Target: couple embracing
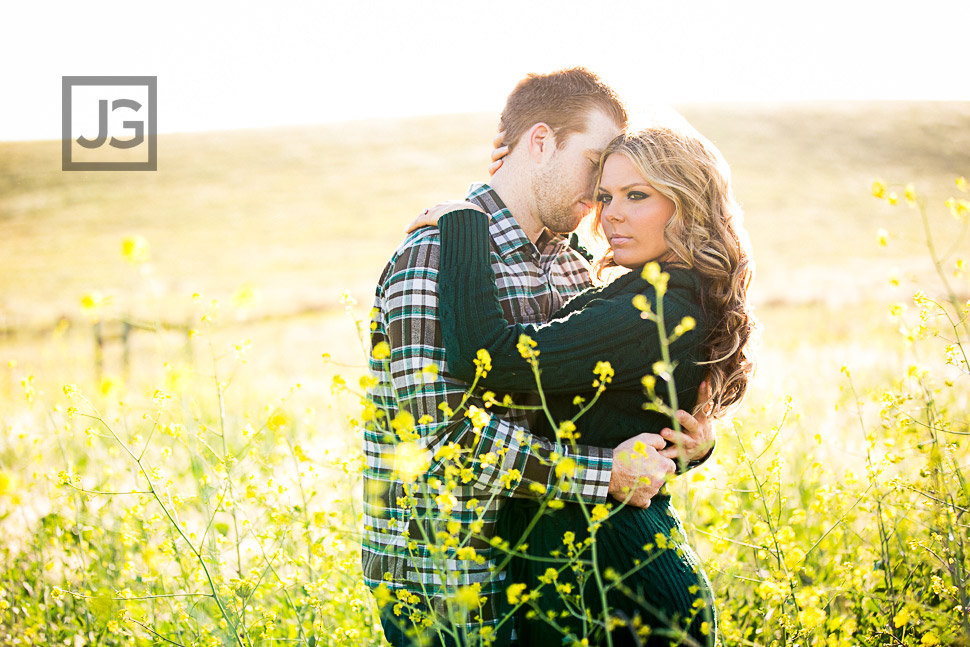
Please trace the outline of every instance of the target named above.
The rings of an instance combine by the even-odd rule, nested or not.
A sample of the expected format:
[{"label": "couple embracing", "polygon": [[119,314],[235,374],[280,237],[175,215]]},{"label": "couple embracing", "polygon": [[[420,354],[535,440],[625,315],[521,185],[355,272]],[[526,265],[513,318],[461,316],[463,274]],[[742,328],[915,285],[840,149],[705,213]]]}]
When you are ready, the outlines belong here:
[{"label": "couple embracing", "polygon": [[[510,95],[501,117],[501,164],[488,185],[475,186],[465,201],[432,207],[390,259],[379,281],[371,322],[373,386],[366,414],[363,571],[377,598],[385,636],[392,645],[542,645],[583,644],[714,645],[717,623],[710,585],[662,486],[666,478],[702,463],[714,449],[712,422],[744,396],[751,368],[748,344],[753,325],[745,298],[751,271],[726,165],[714,146],[696,133],[661,125],[626,134],[627,114],[613,92],[588,71],[580,68],[524,78]],[[594,230],[609,242],[609,251],[592,267],[567,236],[594,209]]]}]

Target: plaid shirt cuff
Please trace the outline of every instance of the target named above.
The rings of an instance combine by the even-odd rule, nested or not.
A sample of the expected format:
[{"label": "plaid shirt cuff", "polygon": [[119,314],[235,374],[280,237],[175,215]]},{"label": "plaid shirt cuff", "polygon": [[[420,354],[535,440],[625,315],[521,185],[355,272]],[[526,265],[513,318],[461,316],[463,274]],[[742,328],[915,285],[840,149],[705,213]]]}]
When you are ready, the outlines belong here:
[{"label": "plaid shirt cuff", "polygon": [[575,461],[577,466],[575,475],[566,488],[561,488],[556,497],[566,501],[576,501],[580,500],[590,503],[602,503],[607,501],[613,461],[613,449],[590,446],[578,446],[578,452],[574,453],[572,449],[567,449],[565,455]]}]

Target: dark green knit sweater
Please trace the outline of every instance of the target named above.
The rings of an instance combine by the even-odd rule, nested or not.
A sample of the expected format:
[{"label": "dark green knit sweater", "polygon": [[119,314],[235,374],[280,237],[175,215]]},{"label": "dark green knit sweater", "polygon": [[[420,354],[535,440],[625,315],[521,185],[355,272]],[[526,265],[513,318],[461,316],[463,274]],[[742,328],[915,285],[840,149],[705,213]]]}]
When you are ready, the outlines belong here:
[{"label": "dark green knit sweater", "polygon": [[[596,362],[609,360],[616,374],[595,407],[576,422],[582,444],[611,448],[642,432],[658,432],[672,424],[668,417],[642,408],[646,400],[641,380],[662,357],[657,324],[643,319],[632,303],[634,295],[643,294],[656,312],[656,292],[635,270],[605,286],[589,289],[565,304],[547,325],[511,324],[504,319],[489,261],[490,243],[486,215],[471,209],[447,214],[439,221],[442,242],[439,272],[439,305],[448,371],[457,378],[471,382],[475,375],[474,360],[479,349],[484,348],[491,354],[492,371],[478,383],[487,388],[516,392],[534,392],[538,389],[533,371],[516,346],[523,333],[537,342],[542,390],[556,422],[572,418],[579,409],[573,403],[575,395],[592,396]],[[704,376],[702,342],[707,333],[700,297],[700,282],[693,271],[672,266],[663,266],[670,276],[663,304],[668,336],[686,315],[695,318],[697,328],[683,335],[670,347],[679,408],[690,410],[696,401],[698,387]],[[543,415],[531,431],[553,439],[556,436]],[[669,402],[666,385],[658,378],[656,393]]]},{"label": "dark green knit sweater", "polygon": [[[438,279],[442,334],[450,373],[469,382],[475,377],[474,358],[481,347],[491,354],[492,368],[483,386],[508,391],[536,391],[536,382],[531,367],[516,348],[523,333],[537,342],[542,386],[551,414],[557,423],[575,416],[574,395],[592,396],[595,363],[608,360],[617,373],[598,402],[575,423],[582,444],[612,447],[644,431],[657,432],[671,424],[668,417],[642,408],[646,399],[640,379],[662,358],[657,323],[642,318],[632,299],[641,293],[657,312],[656,291],[634,271],[605,286],[580,293],[556,313],[553,320],[543,325],[509,324],[503,316],[489,260],[490,244],[487,217],[476,211],[458,211],[441,218],[441,256]],[[709,581],[690,545],[668,495],[655,495],[649,508],[621,507],[606,521],[596,536],[596,570],[631,574],[605,597],[611,615],[637,616],[654,631],[646,644],[655,647],[683,644],[676,631],[685,631],[699,644],[713,646],[717,620]],[[585,515],[576,502],[530,523],[539,512],[539,503],[526,499],[511,499],[503,505],[495,534],[524,549],[530,558],[513,557],[506,568],[506,581],[524,583],[530,591],[541,588],[550,555],[562,550],[563,534],[572,532],[580,543],[589,535]],[[664,269],[670,276],[662,306],[668,334],[686,315],[694,318],[698,326],[678,339],[670,348],[679,407],[690,410],[705,370],[696,363],[704,358],[702,342],[708,332],[696,273],[668,265]],[[529,617],[527,607],[515,612],[520,643],[532,647],[559,647],[563,636]],[[582,577],[572,569],[564,569],[557,580],[582,592],[583,604],[594,617],[602,618],[603,607],[592,578]],[[538,603],[542,613],[556,617],[561,626],[580,636],[584,630],[555,591],[545,589]],[[545,416],[539,416],[531,431],[554,439],[555,433]],[[657,380],[657,392],[670,404],[663,381]],[[601,632],[592,632],[593,645],[605,640]],[[613,636],[613,644],[627,644],[619,632]],[[668,548],[659,547],[658,534],[667,538]]]},{"label": "dark green knit sweater", "polygon": [[[617,374],[595,405],[576,422],[581,443],[611,448],[643,431],[658,432],[671,424],[668,417],[642,408],[646,400],[640,381],[662,357],[657,324],[642,318],[632,303],[634,295],[644,295],[656,313],[656,292],[635,270],[606,286],[583,291],[554,314],[554,321],[541,325],[509,324],[503,317],[490,264],[490,243],[486,215],[472,210],[449,213],[440,220],[441,254],[438,278],[442,333],[450,373],[468,382],[474,380],[476,351],[484,347],[491,355],[492,370],[482,382],[486,388],[519,392],[536,390],[535,374],[516,346],[522,333],[537,341],[542,389],[553,417],[558,422],[572,418],[577,412],[574,395],[592,396],[593,369],[598,361],[609,361]],[[606,596],[609,614],[637,618],[652,629],[648,647],[684,644],[677,631],[685,631],[699,644],[713,647],[717,624],[710,584],[693,550],[683,538],[686,534],[668,495],[656,495],[647,509],[622,507],[607,520],[596,536],[596,570],[627,573],[622,586],[611,589]],[[509,499],[503,506],[495,533],[524,549],[530,558],[513,557],[506,568],[506,582],[524,583],[530,591],[542,588],[549,556],[561,552],[564,533],[573,533],[579,545],[588,535],[587,521],[578,503],[570,503],[532,524],[540,505],[529,499]],[[686,315],[694,318],[698,326],[678,339],[670,348],[680,408],[692,409],[704,374],[702,342],[707,333],[696,273],[668,265],[669,283],[662,305],[668,334]],[[560,647],[563,635],[529,616],[527,607],[515,611],[520,644],[536,647]],[[567,568],[560,572],[558,583],[572,585],[593,617],[602,618],[603,608],[593,580]],[[557,618],[560,626],[580,637],[585,632],[561,597],[547,587],[538,602],[541,612]],[[554,439],[555,433],[544,415],[532,426],[532,432]],[[634,644],[633,640],[620,629],[613,634],[613,644]],[[657,392],[670,404],[664,383],[658,379]],[[590,637],[596,645],[605,637],[595,629]],[[666,537],[667,549],[659,545],[658,535]]]}]

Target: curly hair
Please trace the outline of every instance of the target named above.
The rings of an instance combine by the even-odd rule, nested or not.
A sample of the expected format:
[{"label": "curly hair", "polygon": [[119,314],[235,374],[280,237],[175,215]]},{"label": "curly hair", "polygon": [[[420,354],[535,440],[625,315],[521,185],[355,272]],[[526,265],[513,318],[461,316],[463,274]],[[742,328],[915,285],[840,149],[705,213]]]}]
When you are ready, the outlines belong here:
[{"label": "curly hair", "polygon": [[[656,126],[621,135],[611,142],[601,157],[597,185],[601,182],[604,162],[611,154],[621,154],[627,157],[648,183],[674,203],[676,210],[664,228],[664,237],[672,263],[694,269],[701,278],[702,304],[710,331],[704,342],[714,417],[721,416],[744,397],[754,366],[751,344],[756,324],[747,302],[747,292],[754,270],[740,207],[733,196],[729,168],[718,149],[706,138],[688,129]],[[606,268],[617,266],[609,250],[593,267],[598,276]],[[603,205],[599,202],[593,231],[603,237],[602,223],[599,217]]]}]

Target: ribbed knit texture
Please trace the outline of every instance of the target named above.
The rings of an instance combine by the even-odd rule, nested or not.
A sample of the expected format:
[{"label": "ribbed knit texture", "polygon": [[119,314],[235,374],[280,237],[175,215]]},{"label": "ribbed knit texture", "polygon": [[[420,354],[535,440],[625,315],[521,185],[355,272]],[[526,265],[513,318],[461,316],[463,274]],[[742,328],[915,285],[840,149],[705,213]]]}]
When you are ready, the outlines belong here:
[{"label": "ribbed knit texture", "polygon": [[[581,444],[612,448],[641,432],[658,432],[673,425],[668,417],[642,408],[646,400],[640,381],[662,357],[657,324],[643,319],[631,300],[641,293],[657,312],[656,292],[635,270],[604,286],[583,292],[554,314],[554,320],[542,325],[511,324],[503,318],[490,265],[487,217],[474,209],[449,213],[440,219],[441,253],[439,282],[442,331],[449,371],[461,380],[473,381],[477,350],[484,347],[491,355],[492,371],[478,384],[491,389],[519,392],[536,392],[536,380],[529,364],[516,347],[523,333],[537,342],[542,391],[555,421],[571,419],[578,411],[574,396],[593,397],[593,369],[598,361],[610,361],[616,375],[595,406],[576,422]],[[670,625],[686,627],[701,644],[714,644],[714,618],[709,584],[691,548],[682,541],[664,551],[656,548],[658,532],[669,540],[671,533],[685,534],[667,496],[660,494],[647,509],[623,508],[597,532],[597,563],[601,573],[611,567],[621,574],[632,570],[635,558],[648,563],[626,580],[627,593],[614,589],[607,600],[612,610],[640,617],[657,630]],[[662,305],[668,336],[686,315],[694,318],[698,326],[670,346],[679,408],[690,410],[696,402],[697,389],[704,376],[702,342],[707,333],[697,275],[683,268],[663,266],[670,277]],[[538,506],[532,500],[510,499],[503,507],[496,533],[514,543],[521,538],[529,544],[528,554],[547,558],[551,550],[563,550],[562,537],[567,530],[575,533],[577,543],[588,535],[585,519],[577,503],[543,517],[526,537],[521,537]],[[516,559],[509,565],[507,583],[522,582],[535,589],[550,562]],[[560,636],[539,621],[528,621],[522,616],[516,622],[523,645],[559,644]],[[548,585],[539,603],[543,610],[564,610],[558,596]],[[555,432],[542,414],[531,428],[534,434],[555,438]],[[586,601],[594,611],[600,600],[587,588]],[[657,393],[670,403],[663,380],[657,379]],[[705,600],[707,611],[695,612],[692,606],[697,598]],[[703,620],[710,621],[708,636],[699,631]],[[568,569],[560,578],[575,577]],[[643,551],[646,544],[654,544],[652,551]]]}]

